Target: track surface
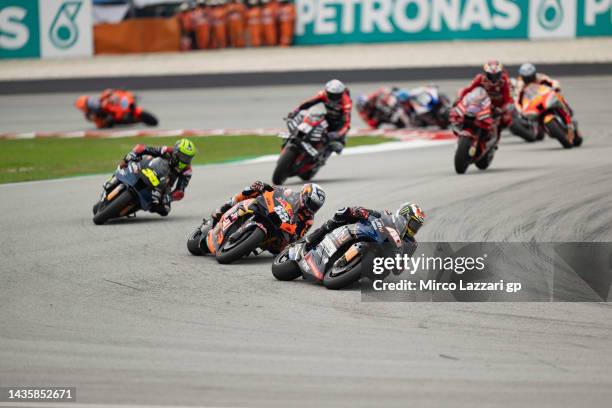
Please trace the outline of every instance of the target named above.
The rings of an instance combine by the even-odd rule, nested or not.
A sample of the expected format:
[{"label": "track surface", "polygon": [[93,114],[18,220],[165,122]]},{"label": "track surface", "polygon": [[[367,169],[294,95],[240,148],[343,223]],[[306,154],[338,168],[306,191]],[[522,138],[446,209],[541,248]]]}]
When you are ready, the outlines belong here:
[{"label": "track surface", "polygon": [[[201,218],[254,178],[269,180],[274,163],[197,168],[186,199],[176,205],[168,219],[146,214],[99,228],[91,224],[91,205],[98,195],[104,176],[49,182],[0,186],[0,254],[2,258],[0,296],[0,385],[48,384],[77,385],[80,403],[242,406],[475,406],[608,406],[612,398],[612,311],[608,304],[539,303],[486,304],[424,303],[361,303],[358,289],[334,292],[299,281],[290,283],[276,282],[270,273],[270,258],[265,256],[230,266],[186,255],[185,238]],[[612,79],[569,79],[562,82],[588,139],[584,147],[566,152],[552,139],[532,146],[506,137],[489,171],[470,170],[464,177],[453,174],[451,145],[378,154],[332,158],[317,180],[327,190],[329,198],[317,224],[346,204],[391,209],[409,198],[423,205],[430,218],[420,234],[420,240],[611,241],[612,120],[608,112]],[[168,118],[163,127],[214,127],[235,116],[241,120],[231,125],[267,126],[289,108],[291,100],[309,94],[303,86],[265,90],[144,93],[146,102]],[[12,119],[16,130],[50,130],[40,125],[78,127],[79,118],[59,104],[73,96],[10,97],[13,112],[6,114],[7,98],[1,98],[3,128]],[[162,101],[164,94],[183,100],[173,107]],[[20,123],[32,103],[32,123]]]}]

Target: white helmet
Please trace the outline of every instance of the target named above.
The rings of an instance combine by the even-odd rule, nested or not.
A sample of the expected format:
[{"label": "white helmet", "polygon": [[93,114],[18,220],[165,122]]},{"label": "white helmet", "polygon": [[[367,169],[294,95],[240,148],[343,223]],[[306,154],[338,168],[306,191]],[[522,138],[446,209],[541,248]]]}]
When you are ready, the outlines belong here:
[{"label": "white helmet", "polygon": [[346,90],[346,86],[338,79],[333,79],[326,83],[325,87],[325,91],[328,99],[333,102],[338,102],[341,100],[342,96]]}]

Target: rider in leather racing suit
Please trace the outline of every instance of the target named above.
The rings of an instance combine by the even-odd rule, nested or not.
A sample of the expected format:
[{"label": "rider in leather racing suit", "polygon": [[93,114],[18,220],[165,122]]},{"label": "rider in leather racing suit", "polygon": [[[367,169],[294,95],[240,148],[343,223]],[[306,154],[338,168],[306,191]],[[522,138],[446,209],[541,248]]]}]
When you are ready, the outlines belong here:
[{"label": "rider in leather racing suit", "polygon": [[[192,176],[192,169],[190,164],[196,152],[195,146],[189,139],[181,139],[175,143],[174,147],[168,146],[148,146],[141,144],[137,144],[119,163],[119,168],[125,168],[131,161],[139,161],[143,156],[148,155],[155,157],[161,157],[167,160],[170,166],[170,180],[162,187],[153,189],[152,194],[152,203],[151,212],[155,212],[162,216],[167,216],[171,209],[171,202],[181,200],[184,196],[184,192],[189,183]],[[116,178],[113,177],[104,184],[104,190],[108,192],[116,185]],[[94,214],[96,213],[97,203],[94,207]]]},{"label": "rider in leather racing suit", "polygon": [[[317,246],[328,233],[342,226],[355,223],[361,220],[366,220],[371,216],[377,218],[381,218],[381,213],[377,211],[368,209],[361,207],[345,207],[338,210],[333,217],[327,221],[324,225],[314,231],[305,238],[305,248],[307,251]],[[401,205],[395,214],[399,217],[403,217],[406,221],[406,229],[402,237],[408,248],[413,252],[416,248],[416,242],[415,235],[424,223],[425,215],[421,208],[415,204],[408,202]]]},{"label": "rider in leather racing suit", "polygon": [[496,114],[501,115],[501,126],[499,126],[499,133],[504,128],[510,125],[512,120],[512,111],[514,107],[514,102],[511,91],[511,82],[506,70],[501,63],[495,60],[491,60],[483,66],[483,73],[478,73],[469,86],[459,91],[458,97],[455,103],[456,104],[466,95],[477,87],[483,87],[487,92],[491,100],[492,106],[495,108]]},{"label": "rider in leather racing suit", "polygon": [[537,72],[535,65],[528,63],[523,63],[519,69],[519,74],[515,90],[517,97],[516,103],[520,104],[522,100],[526,86],[532,83],[545,85],[551,88],[558,93],[563,109],[561,109],[561,113],[568,129],[573,135],[572,140],[575,139],[574,144],[579,144],[582,142],[582,138],[577,128],[577,125],[573,119],[573,112],[569,105],[561,93],[561,89],[559,81],[555,80],[544,74]]},{"label": "rider in leather racing suit", "polygon": [[319,92],[313,97],[305,101],[287,115],[289,118],[293,118],[302,110],[307,109],[319,103],[323,103],[326,110],[326,120],[329,126],[329,131],[328,135],[329,143],[328,148],[333,152],[340,154],[343,149],[346,142],[345,139],[350,127],[352,102],[348,88],[339,80],[333,79],[325,84],[325,89]]},{"label": "rider in leather racing suit", "polygon": [[[315,213],[322,207],[325,201],[326,195],[323,189],[316,184],[312,183],[304,184],[302,189],[299,193],[299,197],[297,201],[298,207],[294,209],[297,221],[297,226],[294,237],[293,235],[291,241],[292,242],[303,237],[312,225]],[[289,189],[281,187],[274,187],[261,181],[255,181],[252,185],[248,186],[241,192],[233,196],[219,208],[211,214],[212,223],[213,229],[224,214],[236,204],[245,200],[258,197],[268,191],[282,191],[286,194],[297,194]],[[281,252],[283,248],[278,247],[276,253]],[[206,220],[202,223],[205,224]]]},{"label": "rider in leather racing suit", "polygon": [[357,99],[356,107],[363,120],[372,128],[377,128],[386,122],[394,125],[399,128],[405,128],[409,123],[409,119],[399,102],[395,94],[395,89],[382,87],[368,95],[360,95]]}]

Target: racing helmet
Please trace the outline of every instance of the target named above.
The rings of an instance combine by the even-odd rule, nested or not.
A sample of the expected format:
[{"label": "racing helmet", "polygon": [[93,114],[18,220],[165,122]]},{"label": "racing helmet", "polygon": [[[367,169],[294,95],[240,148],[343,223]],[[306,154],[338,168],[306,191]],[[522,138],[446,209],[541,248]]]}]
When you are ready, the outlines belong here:
[{"label": "racing helmet", "polygon": [[323,205],[325,201],[326,197],[326,193],[321,187],[316,184],[312,183],[306,183],[303,187],[300,193],[300,202],[301,208],[306,210],[312,214],[315,214]]},{"label": "racing helmet", "polygon": [[525,84],[527,84],[532,82],[535,81],[537,71],[535,66],[531,63],[525,63],[520,66],[518,73],[519,75],[523,80]]},{"label": "racing helmet", "polygon": [[396,216],[404,218],[406,221],[406,227],[405,234],[414,237],[419,230],[422,226],[425,218],[425,214],[419,206],[415,204],[410,202],[406,202],[400,206],[396,213]]},{"label": "racing helmet", "polygon": [[483,68],[485,75],[490,82],[494,83],[500,80],[502,75],[503,69],[503,65],[499,61],[495,60],[491,60],[484,64]]},{"label": "racing helmet", "polygon": [[367,95],[363,94],[361,94],[357,97],[356,102],[356,106],[359,112],[365,110],[366,107],[368,103],[368,99]]},{"label": "racing helmet", "polygon": [[325,88],[326,96],[330,102],[337,103],[341,100],[343,95],[346,90],[346,86],[338,79],[332,79],[326,83]]},{"label": "racing helmet", "polygon": [[88,108],[88,96],[84,95],[82,96],[80,96],[75,102],[75,107],[79,110],[83,112],[87,112]]},{"label": "racing helmet", "polygon": [[196,153],[196,148],[194,144],[188,139],[184,138],[179,140],[175,143],[173,151],[178,163],[177,162],[177,166],[179,170],[183,170],[189,166],[192,160]]}]

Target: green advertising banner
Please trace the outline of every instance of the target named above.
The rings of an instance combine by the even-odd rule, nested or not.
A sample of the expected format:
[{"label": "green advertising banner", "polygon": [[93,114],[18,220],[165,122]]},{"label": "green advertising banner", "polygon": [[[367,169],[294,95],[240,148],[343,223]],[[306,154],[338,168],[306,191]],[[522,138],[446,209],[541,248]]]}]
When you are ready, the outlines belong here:
[{"label": "green advertising banner", "polygon": [[78,56],[84,56],[91,55],[93,50],[92,29],[92,17],[91,0],[0,0],[0,58],[40,58]]},{"label": "green advertising banner", "polygon": [[612,35],[611,10],[611,0],[417,0],[296,0],[297,17],[296,28],[296,44],[318,44],[368,42],[479,39],[573,38],[577,36]]},{"label": "green advertising banner", "polygon": [[38,0],[0,0],[0,58],[24,58],[28,57],[33,58],[40,56],[40,45],[38,5]]}]

